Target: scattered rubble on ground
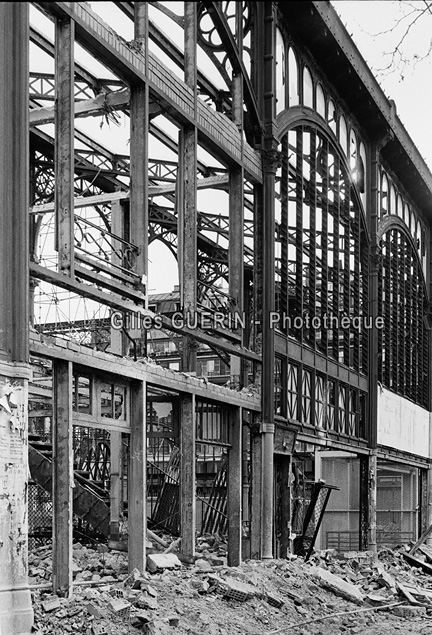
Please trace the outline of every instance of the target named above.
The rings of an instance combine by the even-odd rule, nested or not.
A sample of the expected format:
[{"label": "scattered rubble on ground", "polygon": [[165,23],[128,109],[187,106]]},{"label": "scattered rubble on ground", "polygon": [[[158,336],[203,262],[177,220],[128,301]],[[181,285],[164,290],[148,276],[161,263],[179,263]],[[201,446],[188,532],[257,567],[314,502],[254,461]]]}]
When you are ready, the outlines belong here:
[{"label": "scattered rubble on ground", "polygon": [[[142,574],[136,569],[128,574],[127,555],[124,551],[110,550],[104,545],[93,548],[79,544],[74,544],[74,593],[71,599],[53,596],[49,587],[52,569],[50,547],[35,549],[29,556],[30,584],[38,586],[32,592],[35,614],[35,631],[37,635],[75,633],[86,635],[120,635],[124,634],[169,635],[220,635],[231,634],[254,635],[284,633],[299,635],[321,635],[327,632],[366,635],[421,634],[432,633],[432,577],[419,567],[414,567],[405,559],[410,547],[381,550],[375,558],[371,552],[338,553],[334,550],[316,552],[307,563],[295,556],[284,559],[261,561],[248,560],[238,567],[227,567],[226,544],[214,536],[200,538],[194,563],[185,563],[181,555],[179,541],[169,550],[170,540],[164,536],[168,549],[156,542],[161,551],[149,549],[148,570]],[[432,559],[426,548],[417,551],[416,558],[427,563]]]}]

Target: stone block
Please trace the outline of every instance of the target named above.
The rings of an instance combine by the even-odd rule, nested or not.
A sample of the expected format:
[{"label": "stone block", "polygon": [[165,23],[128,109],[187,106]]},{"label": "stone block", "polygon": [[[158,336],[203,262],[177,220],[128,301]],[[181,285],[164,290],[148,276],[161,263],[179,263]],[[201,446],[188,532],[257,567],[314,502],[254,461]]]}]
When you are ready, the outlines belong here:
[{"label": "stone block", "polygon": [[181,565],[179,558],[174,554],[149,554],[147,557],[147,569],[152,573],[156,572],[159,569],[163,570],[166,569],[171,569]]},{"label": "stone block", "polygon": [[421,617],[426,614],[426,606],[398,606],[393,609],[393,614],[399,617],[403,617],[408,619],[410,618]]}]

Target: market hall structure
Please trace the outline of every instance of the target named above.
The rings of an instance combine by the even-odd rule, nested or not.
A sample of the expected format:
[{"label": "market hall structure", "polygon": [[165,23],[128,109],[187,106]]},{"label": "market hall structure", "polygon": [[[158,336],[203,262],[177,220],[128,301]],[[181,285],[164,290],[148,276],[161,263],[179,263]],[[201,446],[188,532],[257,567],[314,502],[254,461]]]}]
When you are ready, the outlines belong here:
[{"label": "market hall structure", "polygon": [[[416,538],[431,524],[430,434],[431,253],[432,175],[398,118],[396,106],[384,94],[329,2],[296,2],[74,2],[0,3],[0,475],[0,624],[2,634],[29,633],[33,615],[27,577],[27,548],[52,540],[53,592],[72,593],[72,546],[75,532],[119,542],[127,528],[129,568],[146,569],[146,528],[181,536],[181,553],[193,557],[198,532],[228,534],[228,564],[235,565],[245,558],[267,559],[308,547],[307,537],[323,548],[374,550]],[[175,270],[176,293],[159,293],[156,270]],[[309,515],[311,535],[305,536],[305,518]]]}]

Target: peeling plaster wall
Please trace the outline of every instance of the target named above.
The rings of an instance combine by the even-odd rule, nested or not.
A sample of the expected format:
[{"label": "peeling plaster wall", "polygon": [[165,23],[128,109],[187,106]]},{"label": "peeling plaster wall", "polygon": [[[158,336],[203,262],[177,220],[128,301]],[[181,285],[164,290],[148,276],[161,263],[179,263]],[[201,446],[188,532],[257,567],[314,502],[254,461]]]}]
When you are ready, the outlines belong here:
[{"label": "peeling plaster wall", "polygon": [[378,388],[378,444],[390,447],[425,457],[429,457],[429,439],[430,435],[429,412],[408,400],[393,393],[386,389]]},{"label": "peeling plaster wall", "polygon": [[27,535],[28,531],[26,495],[27,489],[28,456],[27,439],[27,380],[9,378],[0,374],[0,635],[28,633],[32,618],[27,596]]}]

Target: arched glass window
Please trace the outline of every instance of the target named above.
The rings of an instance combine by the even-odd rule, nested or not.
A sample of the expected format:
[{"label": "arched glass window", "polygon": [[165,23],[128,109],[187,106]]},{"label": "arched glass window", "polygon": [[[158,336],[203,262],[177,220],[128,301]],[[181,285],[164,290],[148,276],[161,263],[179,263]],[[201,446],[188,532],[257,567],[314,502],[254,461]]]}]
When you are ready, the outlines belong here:
[{"label": "arched glass window", "polygon": [[336,108],[334,103],[332,99],[330,99],[328,103],[327,123],[332,131],[336,134],[337,128],[337,119]]},{"label": "arched glass window", "polygon": [[346,157],[347,153],[347,127],[345,119],[343,115],[341,115],[339,122],[339,141],[345,155]]},{"label": "arched glass window", "polygon": [[392,227],[382,236],[382,266],[379,278],[380,315],[384,320],[384,329],[378,329],[380,354],[379,361],[379,379],[382,384],[395,392],[412,400],[422,406],[427,407],[428,401],[428,338],[424,318],[427,307],[427,299],[420,261],[409,237],[398,227]]},{"label": "arched glass window", "polygon": [[277,28],[276,35],[276,88],[277,92],[276,95],[276,113],[279,113],[285,109],[285,90],[286,86],[285,81],[286,72],[285,65],[285,48],[282,34],[279,28]]},{"label": "arched glass window", "polygon": [[349,162],[351,173],[356,181],[357,180],[356,176],[357,164],[357,141],[355,132],[351,128],[350,134],[349,157]]},{"label": "arched glass window", "polygon": [[303,77],[303,105],[308,107],[313,108],[313,82],[311,74],[308,68],[304,66]]},{"label": "arched glass window", "polygon": [[325,119],[326,114],[325,109],[325,105],[326,107],[324,92],[321,84],[319,83],[318,82],[316,93],[316,109],[317,113]]},{"label": "arched glass window", "polygon": [[380,206],[381,216],[386,216],[389,212],[389,203],[388,184],[388,180],[386,175],[382,172],[381,183],[380,202]]},{"label": "arched glass window", "polygon": [[394,187],[391,183],[390,190],[389,213],[393,215],[397,214],[396,213],[396,192]]},{"label": "arched glass window", "polygon": [[403,220],[403,202],[401,197],[400,194],[398,194],[396,204],[396,212],[399,217]]},{"label": "arched glass window", "polygon": [[298,66],[296,57],[294,52],[292,48],[290,48],[288,54],[288,65],[289,87],[289,107],[299,105],[300,101],[299,90],[299,81]]},{"label": "arched glass window", "polygon": [[411,231],[411,235],[413,235],[414,237],[415,229],[415,214],[412,208],[410,208],[410,221],[409,226]]},{"label": "arched glass window", "polygon": [[[325,323],[324,316],[361,316],[367,314],[368,262],[364,219],[352,178],[339,153],[323,132],[311,125],[302,124],[289,131],[282,140],[281,225],[281,235],[287,237],[287,248],[282,250],[282,294],[280,308],[291,318],[286,330],[289,335],[358,371],[367,372],[367,329],[343,329],[340,323]],[[314,323],[298,323],[307,315],[316,318]]]}]

